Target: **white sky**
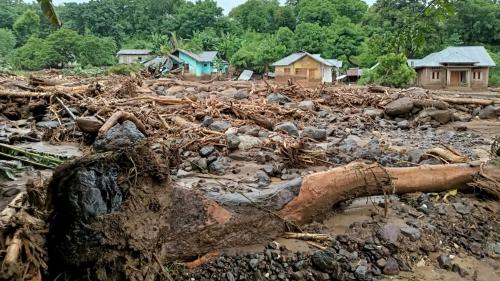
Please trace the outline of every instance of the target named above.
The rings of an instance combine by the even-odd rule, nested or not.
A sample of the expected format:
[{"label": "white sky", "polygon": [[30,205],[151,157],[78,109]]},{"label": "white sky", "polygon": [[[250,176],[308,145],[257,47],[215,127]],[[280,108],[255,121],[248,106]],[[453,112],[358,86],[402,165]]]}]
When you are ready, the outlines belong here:
[{"label": "white sky", "polygon": [[[245,2],[247,0],[217,0],[219,7],[220,5],[223,9],[224,8],[226,15],[233,8]],[[85,2],[88,0],[53,0],[54,4],[60,4],[66,2]],[[363,0],[366,2],[371,5],[371,4],[375,2],[377,0]],[[281,4],[285,2],[285,0],[280,0]]]}]

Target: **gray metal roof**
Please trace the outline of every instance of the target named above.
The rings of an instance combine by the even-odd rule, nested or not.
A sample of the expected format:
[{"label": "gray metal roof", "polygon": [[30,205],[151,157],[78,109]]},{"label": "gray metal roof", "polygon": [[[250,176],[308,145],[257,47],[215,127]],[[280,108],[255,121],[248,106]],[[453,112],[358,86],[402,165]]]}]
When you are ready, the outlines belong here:
[{"label": "gray metal roof", "polygon": [[439,52],[429,54],[429,55],[421,59],[408,59],[408,65],[414,68],[427,67],[439,67],[445,64],[455,63],[462,64],[472,64],[473,66],[477,66],[492,67],[496,66],[495,62],[491,58],[485,48],[481,46],[468,46],[464,47],[449,47]]},{"label": "gray metal roof", "polygon": [[143,49],[122,49],[116,54],[119,55],[149,55],[151,52],[151,50]]},{"label": "gray metal roof", "polygon": [[218,52],[216,51],[206,51],[196,54],[186,50],[180,49],[177,50],[193,58],[194,59],[199,62],[213,62],[214,59],[216,59]]},{"label": "gray metal roof", "polygon": [[[273,63],[271,66],[285,66],[290,65],[306,56],[308,56],[312,58],[320,63],[324,65],[331,66],[340,67],[342,66],[342,62],[338,60],[332,59],[325,59],[320,56],[322,55],[316,54],[311,54],[307,52],[303,51],[302,52],[294,53],[284,58]],[[338,63],[340,63],[340,66],[338,66]]]},{"label": "gray metal roof", "polygon": [[244,70],[240,75],[238,79],[240,81],[249,81],[251,78],[253,74],[253,71],[249,70]]}]

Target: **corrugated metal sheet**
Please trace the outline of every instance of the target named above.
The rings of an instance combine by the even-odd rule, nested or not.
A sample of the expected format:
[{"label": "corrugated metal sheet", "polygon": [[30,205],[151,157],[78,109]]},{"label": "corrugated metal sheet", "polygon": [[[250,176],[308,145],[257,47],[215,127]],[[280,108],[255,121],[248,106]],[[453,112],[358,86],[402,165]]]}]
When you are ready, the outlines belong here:
[{"label": "corrugated metal sheet", "polygon": [[205,51],[198,54],[193,53],[189,51],[181,49],[178,49],[178,51],[182,52],[187,55],[199,62],[213,62],[213,61],[217,56],[218,51]]},{"label": "corrugated metal sheet", "polygon": [[246,81],[250,80],[253,74],[253,71],[249,70],[244,70],[240,75],[238,79],[238,80],[242,81]]},{"label": "corrugated metal sheet", "polygon": [[424,67],[439,67],[447,63],[456,63],[471,64],[475,66],[479,66],[490,67],[496,66],[495,62],[491,58],[485,48],[481,46],[467,46],[465,47],[449,47],[441,51],[436,53],[432,53],[422,59],[412,59],[408,60],[408,65],[415,68]]},{"label": "corrugated metal sheet", "polygon": [[116,54],[119,55],[149,55],[151,52],[151,50],[143,49],[122,49]]},{"label": "corrugated metal sheet", "polygon": [[[303,52],[294,53],[284,58],[273,63],[271,66],[285,66],[290,65],[306,56],[308,56],[312,58],[320,63],[324,65],[334,67],[332,66],[339,67],[339,69],[342,65],[342,62],[338,60],[334,59],[326,59],[322,58],[320,54],[312,54],[302,51]],[[337,65],[340,63],[340,66]]]}]

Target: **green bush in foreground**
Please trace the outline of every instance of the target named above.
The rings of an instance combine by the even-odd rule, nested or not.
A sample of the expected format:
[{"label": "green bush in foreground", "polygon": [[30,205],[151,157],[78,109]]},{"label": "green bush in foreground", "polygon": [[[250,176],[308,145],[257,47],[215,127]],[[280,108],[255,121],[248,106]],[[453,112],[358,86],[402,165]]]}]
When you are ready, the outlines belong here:
[{"label": "green bush in foreground", "polygon": [[374,69],[366,71],[363,75],[360,81],[360,84],[377,84],[392,87],[400,87],[400,88],[408,86],[416,78],[416,73],[407,63],[407,58],[402,54],[398,54],[390,53],[390,54],[379,57],[378,64]]},{"label": "green bush in foreground", "polygon": [[142,70],[144,65],[140,64],[119,64],[110,67],[106,70],[106,74],[108,75],[113,74],[125,75],[129,75],[132,73],[136,73]]}]

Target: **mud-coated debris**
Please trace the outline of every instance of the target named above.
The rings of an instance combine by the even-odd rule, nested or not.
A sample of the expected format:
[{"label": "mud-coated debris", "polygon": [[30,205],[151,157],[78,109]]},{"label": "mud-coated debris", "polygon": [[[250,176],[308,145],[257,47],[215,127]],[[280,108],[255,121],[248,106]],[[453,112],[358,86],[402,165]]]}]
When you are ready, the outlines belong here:
[{"label": "mud-coated debris", "polygon": [[421,236],[421,232],[417,229],[413,227],[407,226],[403,226],[405,227],[401,227],[401,233],[407,236],[413,241],[414,241],[418,240]]},{"label": "mud-coated debris", "polygon": [[403,129],[408,129],[409,127],[409,121],[407,120],[403,120],[397,123],[397,127]]},{"label": "mud-coated debris", "polygon": [[241,135],[237,137],[240,139],[239,149],[242,150],[247,150],[254,147],[260,146],[263,142],[260,138],[248,135]]},{"label": "mud-coated debris", "polygon": [[278,93],[271,93],[271,94],[267,96],[267,102],[272,103],[278,103],[282,105],[286,103],[292,102],[292,100],[286,96],[282,94]]},{"label": "mud-coated debris", "polygon": [[298,105],[298,108],[307,111],[313,111],[315,106],[313,101],[309,100],[303,100],[305,101],[301,101]]},{"label": "mud-coated debris", "polygon": [[478,112],[478,117],[481,119],[495,119],[500,112],[500,106],[497,106],[489,105],[485,107]]},{"label": "mud-coated debris", "polygon": [[387,260],[383,258],[381,258],[376,261],[376,265],[381,268],[384,268],[387,263]]},{"label": "mud-coated debris", "polygon": [[452,272],[456,272],[457,273],[462,277],[464,277],[468,275],[468,272],[463,268],[459,265],[455,263],[453,263],[451,269]]},{"label": "mud-coated debris", "polygon": [[203,146],[199,151],[200,156],[204,157],[208,157],[209,156],[216,151],[215,147],[212,145],[206,145],[208,146]]},{"label": "mud-coated debris", "polygon": [[238,100],[246,99],[249,98],[249,94],[248,92],[244,90],[242,90],[238,91],[235,95],[234,93],[234,98]]},{"label": "mud-coated debris", "polygon": [[8,188],[4,190],[3,191],[1,194],[2,197],[11,197],[19,193],[21,191],[17,188],[13,187],[9,188]]},{"label": "mud-coated debris", "polygon": [[414,105],[412,99],[410,98],[404,97],[393,101],[386,105],[385,109],[385,113],[390,116],[395,116],[404,115],[410,113],[412,110]]},{"label": "mud-coated debris", "polygon": [[426,152],[420,149],[412,149],[407,152],[408,156],[410,162],[415,163],[419,163],[422,159],[425,153]]},{"label": "mud-coated debris", "polygon": [[263,187],[267,186],[271,183],[271,179],[267,173],[261,170],[260,170],[256,172],[257,184],[258,182],[259,187]]},{"label": "mud-coated debris", "polygon": [[98,151],[113,151],[128,147],[144,139],[145,137],[137,128],[133,122],[126,120],[121,124],[117,124],[110,129],[108,131],[104,136],[98,136],[94,143],[94,148]]},{"label": "mud-coated debris", "polygon": [[395,244],[397,243],[401,230],[399,226],[395,224],[385,224],[379,231],[380,238],[390,243]]},{"label": "mud-coated debris", "polygon": [[470,213],[470,207],[462,203],[458,202],[459,203],[453,203],[453,206],[457,213],[464,215],[466,215]]},{"label": "mud-coated debris", "polygon": [[103,124],[103,122],[95,117],[80,117],[76,119],[76,122],[78,126],[83,132],[92,133],[97,133]]},{"label": "mud-coated debris", "polygon": [[451,265],[451,260],[449,256],[449,255],[442,254],[444,255],[440,255],[437,259],[439,266],[444,269],[449,270],[451,269],[452,263]]},{"label": "mud-coated debris", "polygon": [[362,114],[373,118],[378,117],[382,117],[383,115],[383,111],[379,109],[369,107],[371,108],[365,108]]},{"label": "mud-coated debris", "polygon": [[238,149],[239,145],[241,142],[239,138],[239,137],[234,134],[227,134],[226,136],[227,148],[230,150],[234,150]]},{"label": "mud-coated debris", "polygon": [[273,129],[276,131],[283,131],[290,135],[295,136],[299,136],[299,132],[297,126],[292,122],[285,122],[283,123],[278,125]]},{"label": "mud-coated debris", "polygon": [[280,245],[279,243],[275,241],[272,241],[268,243],[267,248],[270,249],[278,250],[280,249]]},{"label": "mud-coated debris", "polygon": [[205,116],[202,122],[202,126],[207,127],[212,124],[215,120],[210,116]]},{"label": "mud-coated debris", "polygon": [[54,129],[60,126],[58,121],[41,121],[37,123],[36,122],[36,126],[40,128],[47,129]]},{"label": "mud-coated debris", "polygon": [[230,123],[226,121],[222,121],[218,120],[211,123],[208,127],[211,130],[219,132],[223,132],[230,128],[231,126],[231,124]]},{"label": "mud-coated debris", "polygon": [[383,273],[386,275],[398,275],[400,270],[399,267],[397,260],[392,257],[389,257],[383,270]]},{"label": "mud-coated debris", "polygon": [[326,140],[327,137],[326,130],[313,127],[307,127],[303,130],[302,135],[302,137],[306,138],[310,138],[319,141]]},{"label": "mud-coated debris", "polygon": [[427,113],[432,119],[438,121],[441,125],[446,124],[451,121],[451,120],[453,116],[452,112],[449,110],[428,110]]},{"label": "mud-coated debris", "polygon": [[176,174],[177,177],[180,178],[188,177],[192,175],[194,173],[181,169],[179,169]]}]

